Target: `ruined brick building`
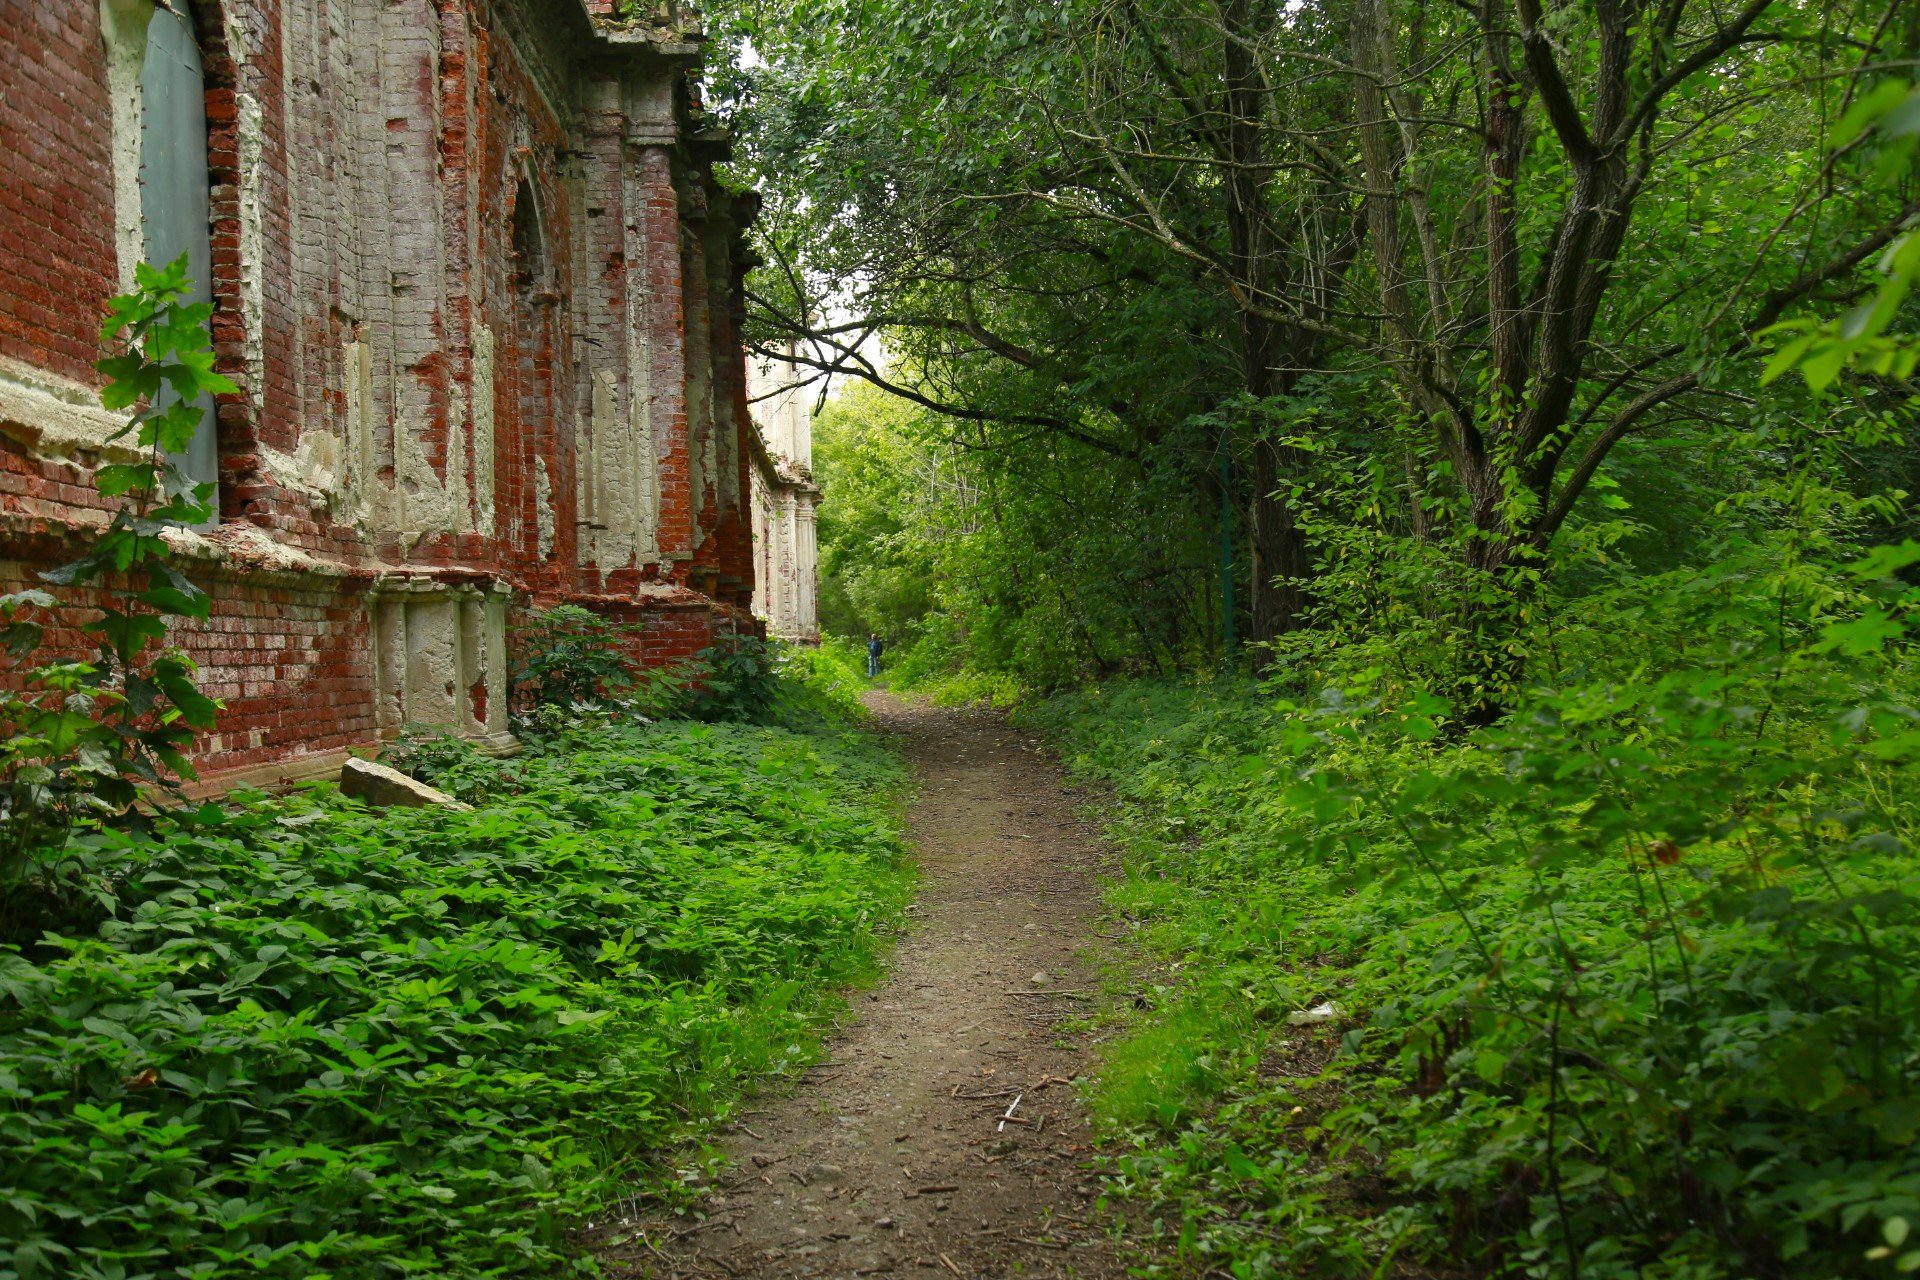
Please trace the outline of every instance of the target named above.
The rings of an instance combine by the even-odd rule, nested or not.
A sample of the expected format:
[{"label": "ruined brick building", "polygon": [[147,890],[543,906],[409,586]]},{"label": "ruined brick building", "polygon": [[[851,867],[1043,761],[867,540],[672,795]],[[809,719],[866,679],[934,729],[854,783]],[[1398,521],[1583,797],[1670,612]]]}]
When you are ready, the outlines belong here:
[{"label": "ruined brick building", "polygon": [[753,609],[779,637],[802,644],[819,643],[815,508],[822,494],[813,477],[809,380],[794,361],[762,357],[749,362],[748,392],[756,427],[753,542],[756,558]]},{"label": "ruined brick building", "polygon": [[320,772],[405,724],[437,725],[482,740],[505,738],[509,608],[569,600],[644,626],[636,645],[649,663],[690,656],[718,632],[754,629],[753,473],[766,456],[747,410],[747,364],[736,331],[754,197],[727,191],[711,173],[728,140],[704,119],[698,93],[699,38],[687,11],[653,0],[646,18],[617,15],[615,0],[0,0],[0,442],[0,585],[17,586],[74,551],[75,531],[101,518],[87,478],[117,420],[97,407],[98,316],[139,262],[186,254],[213,304],[218,366],[242,388],[217,405],[187,464],[219,487],[218,525],[179,535],[191,574],[214,595],[213,618],[174,637],[203,665],[203,687],[227,703],[205,763],[227,781]]}]

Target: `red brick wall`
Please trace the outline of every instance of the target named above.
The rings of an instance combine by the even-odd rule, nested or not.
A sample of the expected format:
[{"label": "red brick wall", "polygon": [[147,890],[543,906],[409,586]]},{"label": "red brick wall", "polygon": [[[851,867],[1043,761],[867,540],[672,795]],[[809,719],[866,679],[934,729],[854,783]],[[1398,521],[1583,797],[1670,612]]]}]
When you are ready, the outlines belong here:
[{"label": "red brick wall", "polygon": [[375,735],[371,649],[363,581],[274,574],[235,575],[223,573],[197,575],[201,585],[212,592],[216,604],[208,622],[176,626],[173,639],[203,666],[202,689],[226,702],[217,729],[201,755],[221,770],[251,766],[368,743]]},{"label": "red brick wall", "polygon": [[[687,198],[727,200],[666,121],[650,121],[656,143],[628,144],[620,119],[593,123],[594,82],[609,64],[571,65],[586,21],[554,0],[199,0],[195,7],[206,75],[217,365],[242,388],[217,405],[222,528],[212,536],[223,562],[185,566],[215,597],[211,621],[179,627],[176,641],[203,664],[206,689],[228,701],[206,759],[224,771],[323,753],[374,739],[374,661],[366,589],[383,572],[506,583],[528,601],[573,599],[645,622],[635,655],[657,665],[691,658],[720,630],[758,631],[745,609],[753,575],[745,502],[746,440],[736,441],[740,491],[691,494],[684,246],[694,245],[696,275],[733,282],[733,263],[681,224]],[[95,0],[0,0],[0,355],[92,383],[100,305],[116,289],[111,110]],[[597,368],[615,370],[622,387],[647,387],[657,463],[659,565],[602,567],[582,562],[576,437]],[[456,514],[444,529],[359,521],[297,472],[314,432],[345,438],[349,415],[346,348],[356,341],[372,352],[369,430],[385,471],[360,481],[402,488],[395,431],[416,447]],[[21,585],[72,551],[76,512],[97,504],[81,460],[35,456],[28,433],[0,422],[0,530],[15,555],[0,589]],[[494,533],[456,527],[477,517],[474,336],[482,324],[494,334]],[[714,388],[735,402],[725,431],[747,423],[733,307],[707,307]],[[544,272],[529,288],[512,253],[514,202],[525,179],[538,206]],[[653,62],[659,98],[690,129],[682,72]],[[267,571],[243,534],[257,531],[295,554]],[[542,553],[537,475],[545,467],[552,541]],[[624,367],[628,324],[641,326],[643,370]],[[298,555],[325,563],[313,573],[288,570]],[[694,589],[694,543],[707,573]],[[257,226],[258,261],[245,252]]]},{"label": "red brick wall", "polygon": [[99,301],[116,291],[111,118],[98,4],[81,0],[0,0],[0,183],[0,355],[97,386]]}]

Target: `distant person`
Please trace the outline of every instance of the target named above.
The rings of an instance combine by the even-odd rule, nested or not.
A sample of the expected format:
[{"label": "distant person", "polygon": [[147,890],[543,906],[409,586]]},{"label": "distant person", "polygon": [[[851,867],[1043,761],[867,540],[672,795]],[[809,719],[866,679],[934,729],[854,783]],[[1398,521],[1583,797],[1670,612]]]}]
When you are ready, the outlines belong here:
[{"label": "distant person", "polygon": [[867,672],[868,678],[875,678],[879,673],[881,655],[884,651],[884,643],[877,633],[870,633],[867,645]]}]

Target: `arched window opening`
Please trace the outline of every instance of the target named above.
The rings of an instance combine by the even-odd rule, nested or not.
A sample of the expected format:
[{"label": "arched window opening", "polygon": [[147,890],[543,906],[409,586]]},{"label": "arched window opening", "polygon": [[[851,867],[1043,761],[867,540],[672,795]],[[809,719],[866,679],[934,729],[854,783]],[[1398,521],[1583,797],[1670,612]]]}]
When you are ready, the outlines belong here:
[{"label": "arched window opening", "polygon": [[514,289],[524,297],[545,291],[545,255],[538,208],[530,181],[523,179],[516,190],[511,223],[511,251]]}]

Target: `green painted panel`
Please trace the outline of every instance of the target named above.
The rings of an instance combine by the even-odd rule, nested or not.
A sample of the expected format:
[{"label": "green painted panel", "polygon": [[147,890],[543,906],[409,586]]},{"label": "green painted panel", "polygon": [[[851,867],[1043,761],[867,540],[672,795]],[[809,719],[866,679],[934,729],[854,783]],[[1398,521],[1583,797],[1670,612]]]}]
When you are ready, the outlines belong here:
[{"label": "green painted panel", "polygon": [[[202,63],[185,0],[170,0],[157,7],[152,19],[141,74],[142,123],[140,171],[142,222],[147,260],[161,265],[186,253],[193,286],[190,301],[211,301],[209,177]],[[217,451],[211,397],[203,423],[187,453],[173,460],[196,483],[217,479]]]}]

